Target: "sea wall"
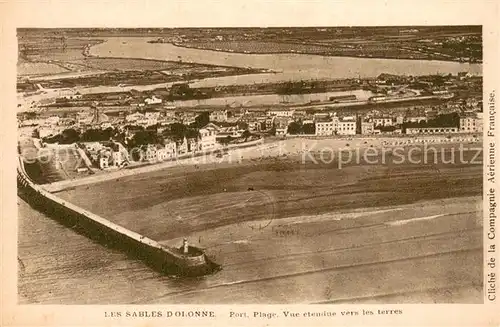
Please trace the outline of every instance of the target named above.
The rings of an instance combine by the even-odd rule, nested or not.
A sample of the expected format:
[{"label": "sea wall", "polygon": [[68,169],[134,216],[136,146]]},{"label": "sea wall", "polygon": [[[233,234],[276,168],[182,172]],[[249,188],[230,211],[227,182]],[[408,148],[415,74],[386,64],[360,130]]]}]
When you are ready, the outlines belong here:
[{"label": "sea wall", "polygon": [[22,160],[20,157],[17,172],[18,195],[36,209],[43,212],[63,224],[74,229],[78,232],[108,247],[124,251],[132,257],[142,260],[156,270],[164,273],[181,276],[196,276],[208,274],[218,269],[217,265],[209,260],[201,250],[194,247],[189,247],[189,254],[185,255],[178,249],[166,247],[151,239],[113,223],[106,219],[83,209],[56,196],[45,190],[40,186],[32,182],[26,173]]}]

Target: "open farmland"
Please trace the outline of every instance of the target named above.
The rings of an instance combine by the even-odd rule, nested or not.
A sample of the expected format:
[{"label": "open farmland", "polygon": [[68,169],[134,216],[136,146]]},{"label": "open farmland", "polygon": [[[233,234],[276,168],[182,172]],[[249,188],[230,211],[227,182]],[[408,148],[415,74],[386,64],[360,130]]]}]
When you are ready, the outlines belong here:
[{"label": "open farmland", "polygon": [[[387,43],[383,44],[377,43],[371,43],[365,39],[363,43],[363,54],[360,47],[349,43],[337,42],[335,39],[327,43],[323,41],[317,42],[287,42],[245,41],[208,41],[184,42],[178,46],[217,51],[242,53],[257,54],[271,54],[296,53],[313,54],[327,56],[343,56],[362,57],[387,58],[428,59],[428,55],[413,50],[398,48],[397,44]],[[441,56],[440,59],[446,59],[446,56]]]},{"label": "open farmland", "polygon": [[19,49],[18,76],[43,76],[75,71],[89,71],[90,69],[84,65],[78,64],[78,60],[85,58],[83,54],[83,50],[85,46],[99,43],[101,40],[90,39],[70,38],[60,35],[45,36],[21,35],[19,38]]},{"label": "open farmland", "polygon": [[300,43],[288,43],[257,41],[215,41],[205,42],[199,41],[201,42],[185,42],[181,44],[176,44],[181,46],[220,51],[254,53],[285,53],[289,52],[306,53],[328,54],[329,50],[329,46],[315,45],[308,45]]},{"label": "open farmland", "polygon": [[28,61],[64,61],[80,59],[84,58],[83,51],[84,47],[88,45],[94,45],[103,41],[87,38],[75,38],[62,36],[40,37],[36,37],[36,35],[31,35],[29,36],[19,36],[19,57],[21,57]]},{"label": "open farmland", "polygon": [[164,61],[154,60],[119,58],[100,58],[88,57],[89,58],[71,62],[77,64],[100,70],[117,71],[144,70],[158,71],[170,69],[177,69],[185,67],[190,67],[195,65],[184,65],[180,63]]},{"label": "open farmland", "polygon": [[[160,75],[173,75],[167,81],[174,81],[192,78],[201,78],[256,73],[261,71],[242,68],[235,68],[213,65],[205,65],[193,63],[183,63],[182,60],[171,61],[128,58],[121,58],[93,57],[85,55],[84,48],[104,42],[101,40],[69,35],[61,33],[39,31],[40,35],[19,35],[19,51],[18,76],[46,76],[72,72],[81,72],[88,73],[137,71],[150,72],[155,72],[158,78],[145,78],[143,82],[137,81],[129,81],[130,83],[140,85],[165,82]],[[93,81],[88,81],[85,76],[81,79],[61,76],[61,83],[68,84],[61,87],[80,85],[94,85]],[[109,85],[109,81],[102,79],[101,85]],[[128,82],[122,80],[110,85],[115,85]],[[60,86],[49,84],[43,86],[56,88]],[[108,76],[111,80],[117,76]]]},{"label": "open farmland", "polygon": [[48,63],[40,62],[26,62],[17,64],[17,72],[18,76],[23,76],[32,75],[30,76],[39,75],[47,75],[63,73],[68,72],[68,70],[58,65]]},{"label": "open farmland", "polygon": [[188,65],[186,69],[182,66],[178,66],[172,71],[142,70],[115,70],[107,71],[94,74],[82,74],[68,78],[56,76],[58,78],[49,78],[45,79],[40,83],[43,87],[50,88],[88,87],[115,86],[123,85],[132,86],[152,85],[165,83],[180,82],[192,79],[198,79],[227,76],[249,74],[259,73],[260,71],[255,69],[233,68],[218,68],[208,67],[204,65]]},{"label": "open farmland", "polygon": [[[370,57],[377,58],[396,58],[415,59],[480,61],[482,56],[481,37],[481,30],[479,26],[457,26],[441,30],[425,27],[404,28],[398,27],[383,27],[366,29],[362,27],[346,28],[304,28],[300,29],[290,28],[251,29],[239,34],[232,34],[222,29],[209,34],[201,35],[191,35],[187,33],[182,42],[175,42],[179,46],[220,51],[262,54],[285,53],[302,53],[332,56]],[[465,40],[457,41],[456,37],[465,37]]]},{"label": "open farmland", "polygon": [[358,42],[346,42],[335,40],[320,40],[316,42],[309,40],[302,42],[287,42],[245,41],[189,41],[181,43],[176,43],[177,46],[200,49],[239,53],[258,54],[274,54],[295,53],[310,54],[328,56],[365,57],[375,58],[412,59],[427,60],[433,58],[441,60],[448,60],[453,57],[451,52],[441,53],[428,53],[418,49],[418,44],[413,47],[404,47],[400,46],[400,41],[375,42],[368,40],[362,40]]},{"label": "open farmland", "polygon": [[[258,303],[264,299],[269,303],[338,302],[351,300],[373,302],[399,297],[399,302],[438,301],[478,304],[481,300],[481,214],[482,166],[478,164],[369,164],[363,162],[338,169],[335,160],[328,164],[301,163],[294,157],[280,159],[270,158],[231,164],[210,164],[198,166],[181,166],[165,170],[125,177],[118,180],[78,187],[58,193],[61,197],[106,217],[126,227],[169,245],[177,245],[185,236],[196,245],[206,249],[207,253],[223,266],[223,270],[214,276],[208,276],[202,284],[185,283],[169,287],[150,295],[146,303],[207,303],[217,296],[219,303]],[[471,160],[476,151],[465,151],[464,159]]]}]

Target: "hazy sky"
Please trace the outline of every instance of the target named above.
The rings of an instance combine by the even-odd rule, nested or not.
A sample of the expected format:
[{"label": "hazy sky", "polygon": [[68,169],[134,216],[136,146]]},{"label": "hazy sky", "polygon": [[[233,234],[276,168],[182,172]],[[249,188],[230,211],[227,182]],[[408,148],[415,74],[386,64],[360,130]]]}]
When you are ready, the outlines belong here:
[{"label": "hazy sky", "polygon": [[482,4],[488,0],[466,0],[456,1],[414,0],[368,1],[364,0],[334,1],[330,0],[292,1],[248,0],[210,0],[206,1],[184,0],[157,0],[135,1],[114,0],[102,1],[80,1],[54,0],[48,1],[26,0],[3,3],[4,13],[8,12],[10,18],[16,17],[11,21],[19,27],[126,27],[139,26],[152,27],[240,26],[307,26],[394,25],[434,24],[439,25],[453,24],[468,25],[479,25],[485,22],[486,12]]}]

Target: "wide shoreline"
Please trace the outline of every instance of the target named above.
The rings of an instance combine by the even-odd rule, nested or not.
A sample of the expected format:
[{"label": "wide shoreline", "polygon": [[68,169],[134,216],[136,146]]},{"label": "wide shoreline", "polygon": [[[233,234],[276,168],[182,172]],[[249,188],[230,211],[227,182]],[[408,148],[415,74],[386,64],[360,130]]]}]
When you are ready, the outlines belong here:
[{"label": "wide shoreline", "polygon": [[[271,302],[280,302],[279,294],[294,294],[292,301],[313,302],[354,298],[413,291],[423,285],[446,289],[456,286],[447,279],[451,271],[457,274],[459,286],[479,285],[480,275],[475,262],[481,260],[481,200],[479,183],[482,165],[441,165],[434,167],[408,164],[399,166],[354,164],[341,170],[327,164],[302,166],[292,155],[282,159],[274,158],[222,165],[184,166],[121,179],[115,183],[101,183],[62,192],[61,197],[97,211],[114,221],[158,240],[161,244],[174,245],[185,237],[223,267],[219,273],[209,277],[204,285],[193,285],[164,289],[160,295],[151,295],[147,303],[171,303],[177,301],[184,303],[205,302],[217,295],[222,303],[253,300],[237,292],[243,289],[247,293],[270,297]],[[286,291],[291,283],[301,289],[315,279],[326,281],[299,293]],[[396,285],[379,280],[375,284],[370,276],[400,276]],[[475,302],[481,299],[479,287],[473,287],[475,296],[465,298]],[[467,264],[457,270],[453,262],[466,259]],[[454,294],[453,301],[465,301],[463,294]],[[346,282],[349,286],[344,287],[343,276],[352,276]],[[333,289],[325,294],[325,285],[330,285]],[[279,152],[279,147],[265,152]],[[271,286],[279,292],[266,291]],[[424,282],[419,276],[426,271]],[[408,276],[414,276],[414,281],[408,282]],[[404,296],[408,300],[414,298],[409,294]],[[301,151],[298,142],[294,149]]]}]

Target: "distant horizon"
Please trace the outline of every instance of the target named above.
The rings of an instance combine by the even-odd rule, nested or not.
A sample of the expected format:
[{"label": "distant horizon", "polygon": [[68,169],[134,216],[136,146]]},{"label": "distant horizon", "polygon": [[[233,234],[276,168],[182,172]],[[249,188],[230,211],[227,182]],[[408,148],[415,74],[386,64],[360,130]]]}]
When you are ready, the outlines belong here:
[{"label": "distant horizon", "polygon": [[241,26],[237,27],[213,26],[209,27],[205,26],[181,27],[90,27],[92,26],[86,27],[17,27],[17,30],[93,30],[119,30],[123,29],[128,30],[142,30],[181,29],[297,29],[320,28],[342,28],[346,29],[367,28],[371,29],[408,28],[424,28],[428,29],[437,28],[443,29],[464,28],[482,28],[484,25],[371,25],[336,26],[334,25],[318,25],[316,26]]},{"label": "distant horizon", "polygon": [[[157,36],[167,34],[187,33],[191,32],[232,34],[237,35],[244,32],[253,33],[261,33],[265,35],[269,33],[278,33],[282,32],[296,36],[302,33],[314,35],[321,35],[327,37],[331,35],[341,35],[345,38],[363,36],[383,36],[387,34],[394,36],[399,35],[403,36],[410,35],[422,37],[439,35],[444,36],[447,34],[458,34],[480,36],[482,37],[483,25],[402,25],[398,26],[278,26],[268,26],[252,27],[248,26],[234,27],[215,26],[203,27],[106,27],[60,27],[50,28],[42,27],[38,28],[28,27],[19,27],[16,31],[17,36],[21,36],[33,34],[55,34],[59,36],[62,34],[70,36],[81,36],[81,34],[103,36],[111,36],[124,34],[128,34],[132,36]],[[400,30],[409,30],[405,33]]]}]

